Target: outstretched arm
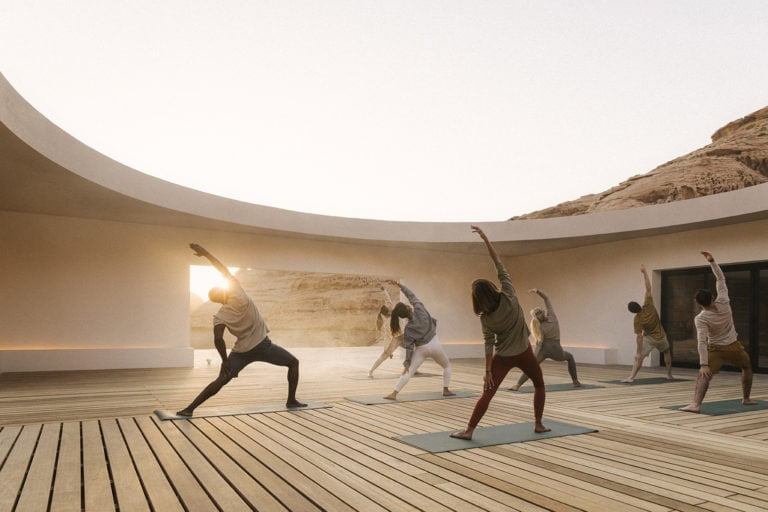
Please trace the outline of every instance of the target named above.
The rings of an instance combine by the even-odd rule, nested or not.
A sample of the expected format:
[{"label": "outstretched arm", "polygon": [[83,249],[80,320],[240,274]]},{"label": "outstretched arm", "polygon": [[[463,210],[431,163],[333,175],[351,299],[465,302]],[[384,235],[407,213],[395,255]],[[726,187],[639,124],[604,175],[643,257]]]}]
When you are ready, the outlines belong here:
[{"label": "outstretched arm", "polygon": [[556,316],[551,302],[548,296],[544,292],[536,288],[529,290],[530,293],[534,293],[539,295],[544,301],[547,312],[547,316],[549,320],[554,321],[556,320]]},{"label": "outstretched arm", "polygon": [[212,265],[226,278],[235,278],[224,265],[215,257],[203,247],[200,245],[195,243],[191,243],[190,248],[194,251],[195,255],[199,257],[203,257],[207,258]]},{"label": "outstretched arm", "polygon": [[711,253],[703,251],[701,253],[709,263],[714,275],[716,279],[717,302],[729,302],[729,297],[725,277],[718,263],[714,259]]},{"label": "outstretched arm", "polygon": [[499,263],[500,261],[495,249],[487,237],[483,230],[479,226],[471,226],[472,231],[478,234],[483,240],[494,263]]},{"label": "outstretched arm", "polygon": [[652,290],[650,280],[645,267],[642,263],[640,267],[641,272],[643,275],[645,287],[645,297],[647,298],[652,296]]}]

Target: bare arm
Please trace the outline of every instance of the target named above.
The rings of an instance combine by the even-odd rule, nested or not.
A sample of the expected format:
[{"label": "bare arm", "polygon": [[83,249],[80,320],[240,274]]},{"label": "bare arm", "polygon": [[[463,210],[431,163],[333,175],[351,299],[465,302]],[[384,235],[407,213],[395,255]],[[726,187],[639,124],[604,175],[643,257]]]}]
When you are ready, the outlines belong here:
[{"label": "bare arm", "polygon": [[214,267],[218,271],[227,279],[234,277],[224,265],[215,257],[203,247],[200,245],[195,243],[191,243],[190,248],[194,251],[196,256],[201,257],[206,257]]},{"label": "bare arm", "polygon": [[709,263],[714,275],[716,279],[717,302],[729,302],[729,297],[725,277],[718,263],[716,263],[711,253],[703,251],[701,253]]},{"label": "bare arm", "polygon": [[481,237],[484,242],[491,257],[495,264],[500,262],[500,261],[495,249],[481,228],[477,226],[471,226],[472,231],[476,233]]},{"label": "bare arm", "polygon": [[645,287],[645,297],[647,298],[652,296],[652,290],[650,280],[646,270],[645,266],[641,264],[640,270],[643,275]]}]

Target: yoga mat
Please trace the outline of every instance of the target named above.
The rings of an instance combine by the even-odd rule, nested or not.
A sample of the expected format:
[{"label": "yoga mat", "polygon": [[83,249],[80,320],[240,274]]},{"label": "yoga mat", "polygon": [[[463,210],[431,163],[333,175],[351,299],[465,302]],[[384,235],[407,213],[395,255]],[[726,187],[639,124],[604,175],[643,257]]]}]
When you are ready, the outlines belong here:
[{"label": "yoga mat", "polygon": [[552,431],[543,433],[534,433],[534,423],[520,423],[486,427],[479,427],[475,429],[472,440],[464,440],[452,438],[448,435],[457,430],[395,437],[397,440],[432,453],[436,453],[497,445],[532,441],[565,436],[598,432],[594,429],[546,419],[542,422]]},{"label": "yoga mat", "polygon": [[692,379],[687,379],[675,378],[671,380],[666,379],[666,377],[654,377],[652,378],[644,378],[636,379],[631,383],[625,383],[618,380],[598,381],[604,383],[626,385],[626,386],[635,385],[642,385],[657,384],[688,381]]},{"label": "yoga mat", "polygon": [[[759,403],[755,405],[741,405],[741,399],[733,399],[729,400],[725,400],[702,403],[700,414],[716,416],[748,412],[768,409],[768,401],[760,400],[754,400]],[[661,408],[677,410],[689,404],[681,404],[683,405],[663,406]]]},{"label": "yoga mat", "polygon": [[[389,373],[385,371],[380,372],[374,372],[373,378],[369,377],[367,373],[366,374],[362,374],[344,375],[343,377],[347,379],[356,380],[374,380],[397,379],[402,375],[399,373]],[[428,373],[424,373],[420,372],[411,378],[428,377],[433,377],[438,375],[436,374]]]},{"label": "yoga mat", "polygon": [[454,390],[455,396],[443,396],[442,391],[410,393],[400,393],[396,400],[388,400],[379,395],[373,396],[344,397],[348,400],[365,405],[390,404],[414,401],[435,400],[476,397],[478,394],[462,391],[458,391]]},{"label": "yoga mat", "polygon": [[192,417],[178,416],[175,412],[167,410],[155,410],[154,413],[160,420],[171,420],[239,415],[248,414],[257,414],[273,412],[292,412],[305,410],[332,407],[323,403],[309,401],[306,407],[296,408],[287,408],[284,403],[275,403],[256,405],[227,406],[215,408],[202,408],[196,409]]},{"label": "yoga mat", "polygon": [[[565,391],[590,389],[605,388],[605,386],[596,385],[592,384],[584,384],[580,387],[575,387],[570,383],[560,383],[556,384],[549,384],[545,385],[546,392]],[[533,393],[534,389],[533,386],[525,386],[517,390],[517,393]]]}]

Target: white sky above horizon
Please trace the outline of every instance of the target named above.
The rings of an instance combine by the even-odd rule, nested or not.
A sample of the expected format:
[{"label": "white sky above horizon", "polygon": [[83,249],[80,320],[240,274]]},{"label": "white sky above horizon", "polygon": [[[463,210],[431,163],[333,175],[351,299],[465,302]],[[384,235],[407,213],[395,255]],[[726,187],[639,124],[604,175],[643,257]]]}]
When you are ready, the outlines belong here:
[{"label": "white sky above horizon", "polygon": [[1,0],[0,9],[0,70],[24,98],[51,120],[87,145],[141,172],[196,189],[249,202],[311,213],[392,220],[477,222],[501,220],[603,190],[709,143],[713,131],[768,104],[768,2],[709,0],[498,1],[416,0],[179,1]]}]

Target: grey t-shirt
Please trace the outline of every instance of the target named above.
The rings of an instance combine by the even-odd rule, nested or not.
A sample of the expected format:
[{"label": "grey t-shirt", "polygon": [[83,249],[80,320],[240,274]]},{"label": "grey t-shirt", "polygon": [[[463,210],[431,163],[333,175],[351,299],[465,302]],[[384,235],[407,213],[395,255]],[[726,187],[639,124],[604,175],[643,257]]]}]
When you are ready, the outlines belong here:
[{"label": "grey t-shirt", "polygon": [[249,351],[261,342],[266,337],[269,330],[261,314],[253,302],[247,295],[240,284],[235,278],[230,278],[229,283],[228,298],[227,303],[222,305],[218,312],[213,317],[214,326],[223,324],[237,339],[232,351],[241,353]]}]

